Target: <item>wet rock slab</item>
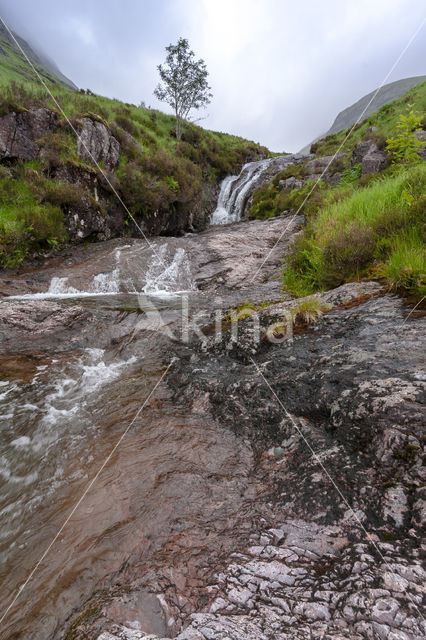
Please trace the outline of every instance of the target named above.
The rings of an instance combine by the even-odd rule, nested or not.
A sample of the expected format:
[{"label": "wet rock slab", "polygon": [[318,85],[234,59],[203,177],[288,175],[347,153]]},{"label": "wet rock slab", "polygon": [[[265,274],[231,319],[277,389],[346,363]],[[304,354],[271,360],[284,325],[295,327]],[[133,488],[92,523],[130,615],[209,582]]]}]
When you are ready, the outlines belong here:
[{"label": "wet rock slab", "polygon": [[121,314],[117,311],[108,311],[96,312],[78,305],[59,304],[50,300],[11,300],[0,303],[0,354],[14,353],[29,354],[40,351],[53,352],[67,351],[89,347],[99,347],[108,345],[113,341],[117,341],[132,332],[137,320],[134,314]]},{"label": "wet rock slab", "polygon": [[[307,332],[281,344],[252,344],[253,361],[247,354],[247,342],[252,334],[243,327],[237,342],[224,335],[223,342],[180,347],[179,359],[169,380],[176,402],[210,411],[218,421],[251,443],[257,460],[256,477],[266,509],[253,526],[248,540],[242,537],[239,545],[216,570],[205,576],[204,596],[190,600],[192,610],[180,608],[179,601],[188,604],[188,583],[175,580],[173,572],[179,563],[179,552],[173,556],[168,581],[150,585],[168,618],[180,622],[170,636],[183,640],[297,640],[312,638],[334,640],[369,639],[420,640],[425,633],[422,611],[426,577],[421,562],[422,527],[425,520],[423,444],[425,377],[422,373],[424,318],[411,315],[397,296],[378,295],[378,284],[372,283],[358,290],[348,285],[326,295],[335,307]],[[141,627],[137,630],[122,621],[112,620],[85,636],[99,640],[154,638]],[[273,314],[260,319],[264,330],[275,319]]]},{"label": "wet rock slab", "polygon": [[[425,384],[422,372],[422,337],[425,319],[408,317],[400,299],[389,295],[360,301],[355,307],[330,311],[312,331],[279,345],[258,345],[255,362],[251,362],[242,346],[243,339],[226,350],[212,343],[208,357],[200,355],[192,365],[197,367],[197,379],[187,374],[187,389],[206,395],[215,414],[232,429],[251,438],[266,467],[271,464],[275,493],[272,499],[275,524],[254,536],[252,546],[242,550],[217,577],[217,594],[208,607],[190,618],[188,629],[177,636],[182,640],[214,638],[380,638],[421,639],[425,631],[421,614],[425,575],[420,562],[420,545],[425,514],[422,462]],[[348,285],[343,290],[328,294],[329,301],[344,306],[350,293]],[[362,293],[377,293],[377,286],[364,286]],[[280,449],[265,449],[268,441]]]}]

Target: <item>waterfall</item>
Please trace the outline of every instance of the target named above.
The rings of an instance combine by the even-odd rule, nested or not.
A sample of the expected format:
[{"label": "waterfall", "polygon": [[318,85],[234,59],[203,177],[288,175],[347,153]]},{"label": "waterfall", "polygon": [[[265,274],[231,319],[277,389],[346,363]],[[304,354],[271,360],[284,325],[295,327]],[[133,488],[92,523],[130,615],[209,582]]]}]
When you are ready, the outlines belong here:
[{"label": "waterfall", "polygon": [[212,213],[211,225],[226,224],[235,220],[230,220],[230,213],[228,212],[227,205],[230,199],[230,196],[233,183],[240,177],[232,175],[226,177],[222,182],[220,191],[216,210]]},{"label": "waterfall", "polygon": [[253,194],[258,185],[266,179],[278,173],[283,169],[290,164],[297,164],[301,161],[305,160],[307,156],[300,154],[291,154],[283,156],[279,156],[245,164],[242,169],[239,175],[227,176],[222,182],[216,210],[212,214],[210,224],[214,225],[227,224],[238,221],[243,217],[248,200]]}]

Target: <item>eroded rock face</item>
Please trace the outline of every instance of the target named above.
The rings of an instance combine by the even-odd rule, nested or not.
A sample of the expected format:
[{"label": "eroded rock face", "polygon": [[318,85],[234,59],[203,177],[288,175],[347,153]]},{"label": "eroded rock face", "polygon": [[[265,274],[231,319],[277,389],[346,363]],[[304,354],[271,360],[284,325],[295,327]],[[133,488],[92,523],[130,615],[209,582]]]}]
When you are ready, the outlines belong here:
[{"label": "eroded rock face", "polygon": [[83,194],[78,205],[64,206],[65,224],[69,240],[73,242],[79,242],[86,239],[104,241],[122,233],[125,211],[113,193],[119,189],[118,181],[113,173],[109,172],[104,175],[94,170],[87,170],[86,168],[67,163],[56,168],[52,174],[55,180],[68,183],[81,188]]},{"label": "eroded rock face", "polygon": [[116,167],[119,161],[120,147],[119,142],[114,138],[109,130],[103,123],[87,118],[83,118],[81,131],[77,141],[77,149],[79,157],[83,160],[89,163],[103,163],[107,169],[112,169]]},{"label": "eroded rock face", "polygon": [[38,140],[49,131],[55,129],[57,123],[58,117],[53,111],[45,108],[32,108],[21,113],[12,112],[0,118],[0,158],[31,160],[35,159],[39,152]]},{"label": "eroded rock face", "polygon": [[[188,392],[208,398],[217,418],[262,448],[275,443],[263,458],[265,467],[270,462],[276,487],[271,528],[252,536],[252,545],[233,556],[226,570],[217,575],[216,595],[202,611],[191,616],[189,627],[178,636],[180,640],[205,640],[209,638],[303,640],[308,637],[339,639],[402,638],[406,640],[419,640],[425,632],[420,614],[424,579],[420,558],[420,520],[424,519],[422,448],[423,401],[426,387],[420,368],[420,337],[424,323],[423,318],[404,320],[403,306],[395,296],[374,297],[351,308],[331,310],[317,326],[281,345],[251,345],[257,355],[252,360],[243,334],[227,345],[211,345],[207,354],[186,363],[197,372],[197,379],[180,369],[188,387],[176,388],[177,397]],[[344,307],[347,290],[328,295],[328,301]]]}]

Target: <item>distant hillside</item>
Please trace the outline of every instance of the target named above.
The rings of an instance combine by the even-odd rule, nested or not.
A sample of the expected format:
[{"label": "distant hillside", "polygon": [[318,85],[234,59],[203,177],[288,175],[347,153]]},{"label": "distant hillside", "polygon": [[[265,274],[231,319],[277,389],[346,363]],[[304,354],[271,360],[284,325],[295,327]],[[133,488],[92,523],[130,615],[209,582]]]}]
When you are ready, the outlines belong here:
[{"label": "distant hillside", "polygon": [[[12,38],[2,22],[0,20],[0,85],[6,84],[13,80],[18,81],[28,80],[35,81],[35,75],[33,70],[23,54]],[[44,80],[57,85],[64,85],[72,89],[77,89],[76,85],[63,74],[53,62],[40,53],[36,53],[28,43],[14,32],[14,36],[38,72]]]},{"label": "distant hillside", "polygon": [[366,95],[356,102],[339,113],[328,131],[318,136],[309,144],[299,151],[305,153],[309,152],[311,144],[325,137],[339,132],[352,126],[360,117],[363,120],[375,113],[384,105],[392,102],[401,97],[409,90],[425,82],[426,76],[417,76],[399,80],[388,84],[381,87],[377,94],[366,109],[376,90]]},{"label": "distant hillside", "polygon": [[[382,86],[374,98],[373,98],[375,91],[368,94],[363,97],[355,103],[339,113],[330,128],[325,135],[336,133],[353,125],[362,114],[362,119],[366,118],[378,111],[380,107],[397,99],[403,95],[410,89],[421,84],[426,81],[426,75],[402,79]],[[371,99],[371,104],[367,107]]]}]

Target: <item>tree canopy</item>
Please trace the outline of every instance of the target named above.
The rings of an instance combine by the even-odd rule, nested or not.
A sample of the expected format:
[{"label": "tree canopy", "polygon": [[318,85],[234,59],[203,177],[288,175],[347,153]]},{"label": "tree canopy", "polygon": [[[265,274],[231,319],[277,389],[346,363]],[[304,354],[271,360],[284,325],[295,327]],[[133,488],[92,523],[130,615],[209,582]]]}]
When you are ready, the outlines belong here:
[{"label": "tree canopy", "polygon": [[212,95],[207,80],[208,73],[204,59],[195,60],[195,54],[189,47],[188,39],[180,38],[175,46],[171,44],[165,49],[168,53],[165,63],[157,66],[162,82],[155,89],[154,94],[158,99],[167,103],[174,109],[176,117],[176,136],[179,140],[182,135],[182,122],[187,119],[192,109],[199,109],[210,103]]}]

